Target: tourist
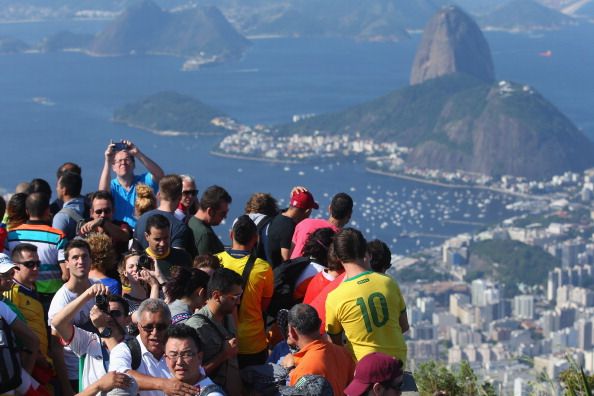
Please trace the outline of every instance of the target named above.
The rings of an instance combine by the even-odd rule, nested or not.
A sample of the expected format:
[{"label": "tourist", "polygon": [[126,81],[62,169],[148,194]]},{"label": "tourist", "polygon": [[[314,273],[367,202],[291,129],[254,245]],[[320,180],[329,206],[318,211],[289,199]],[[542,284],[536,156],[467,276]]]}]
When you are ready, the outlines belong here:
[{"label": "tourist", "polygon": [[335,254],[345,268],[345,279],[338,287],[328,294],[326,302],[326,330],[336,344],[342,345],[344,333],[349,341],[353,354],[357,360],[372,352],[384,352],[405,362],[407,351],[403,335],[409,328],[405,303],[397,284],[391,277],[371,271],[367,259],[366,241],[359,231],[351,228],[347,228],[340,231],[335,237],[333,242]]},{"label": "tourist", "polygon": [[174,324],[183,323],[194,314],[195,311],[203,307],[206,301],[207,286],[209,279],[208,273],[195,268],[175,267],[172,273],[171,279],[165,284],[164,289],[165,294],[170,302],[168,305],[170,310],[172,319],[170,323]]},{"label": "tourist", "polygon": [[264,364],[268,355],[267,340],[264,328],[263,312],[267,310],[273,294],[273,285],[274,281],[272,269],[267,262],[256,257],[251,253],[257,241],[257,228],[253,221],[247,215],[243,215],[238,218],[231,232],[232,248],[217,255],[223,267],[230,269],[241,275],[248,267],[247,283],[243,289],[243,294],[241,298],[237,336],[239,344],[239,352],[238,359],[240,368],[252,365]]},{"label": "tourist", "polygon": [[116,266],[117,257],[112,245],[112,239],[106,234],[93,233],[85,239],[89,243],[91,258],[91,268],[89,274],[89,278],[94,282],[99,282],[107,286],[111,294],[117,295],[121,295],[121,286],[117,272],[117,264]]},{"label": "tourist", "polygon": [[227,216],[232,199],[226,190],[219,186],[214,185],[207,188],[204,192],[200,200],[198,210],[194,216],[189,220],[188,225],[192,231],[195,243],[197,255],[221,253],[224,249],[224,245],[215,233],[212,227],[219,225]]},{"label": "tourist", "polygon": [[190,218],[197,212],[198,208],[198,189],[197,189],[194,177],[187,175],[180,175],[183,183],[182,188],[182,197],[180,202],[174,214],[177,219],[187,224]]},{"label": "tourist", "polygon": [[118,267],[118,271],[120,275],[120,279],[122,286],[122,295],[129,305],[130,314],[135,313],[142,301],[151,298],[155,299],[159,297],[160,288],[158,280],[146,269],[138,267],[138,263],[141,253],[132,251],[124,255]]},{"label": "tourist", "polygon": [[58,196],[64,203],[62,209],[54,215],[52,222],[52,227],[59,229],[63,232],[67,240],[71,240],[76,237],[78,224],[82,222],[86,214],[85,205],[85,199],[80,195],[82,187],[82,179],[79,173],[65,172],[58,181],[56,190]]},{"label": "tourist", "polygon": [[182,178],[177,175],[166,175],[159,182],[159,191],[158,195],[159,201],[159,205],[157,209],[151,210],[145,213],[138,219],[134,235],[135,240],[145,250],[148,246],[147,240],[144,234],[146,229],[147,220],[152,216],[156,214],[164,216],[170,222],[170,246],[174,248],[178,248],[186,250],[192,257],[195,256],[195,249],[193,236],[191,230],[181,221],[176,218],[174,213],[179,204],[182,197]]},{"label": "tourist", "polygon": [[237,360],[238,348],[236,335],[236,326],[232,315],[236,310],[242,295],[242,278],[234,271],[224,268],[220,268],[214,272],[208,283],[206,305],[186,321],[186,325],[195,329],[201,341],[203,354],[202,365],[208,375],[216,383],[222,386],[228,395],[237,396],[241,395],[241,382]]},{"label": "tourist", "polygon": [[344,393],[348,396],[400,396],[404,378],[403,365],[401,361],[389,355],[379,352],[373,352],[363,357],[356,365],[354,378],[350,384],[344,389]]},{"label": "tourist", "polygon": [[330,215],[328,219],[314,219],[308,218],[298,223],[293,234],[292,241],[292,247],[291,258],[299,257],[303,255],[303,248],[308,239],[309,235],[319,228],[330,228],[335,232],[337,232],[348,223],[351,217],[353,208],[353,200],[347,193],[337,193],[332,199],[328,209]]},{"label": "tourist", "polygon": [[308,191],[301,191],[292,193],[288,209],[276,216],[269,225],[267,234],[268,238],[268,248],[267,255],[271,265],[275,268],[290,258],[291,247],[291,243],[294,231],[297,224],[311,215],[312,209],[318,209],[319,205],[315,201],[312,194]]},{"label": "tourist", "polygon": [[[164,173],[160,166],[142,152],[138,147],[128,140],[123,140],[122,142],[109,144],[104,154],[104,165],[99,182],[98,190],[103,190],[111,192],[114,198],[115,206],[115,219],[127,222],[133,229],[136,225],[136,220],[134,217],[134,207],[136,199],[136,185],[140,183],[148,185],[155,191],[157,191],[159,181],[163,177]],[[148,172],[138,175],[134,175],[135,163],[136,157],[144,165]],[[110,180],[111,169],[115,173],[116,177]]]}]

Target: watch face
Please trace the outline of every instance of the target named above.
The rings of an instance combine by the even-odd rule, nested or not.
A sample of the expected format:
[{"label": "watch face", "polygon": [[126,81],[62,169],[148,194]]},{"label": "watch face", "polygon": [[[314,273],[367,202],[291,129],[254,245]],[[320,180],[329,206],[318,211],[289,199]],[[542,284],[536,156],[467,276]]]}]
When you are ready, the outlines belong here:
[{"label": "watch face", "polygon": [[112,332],[111,328],[107,328],[103,329],[99,334],[99,336],[104,338],[109,337],[111,336]]}]

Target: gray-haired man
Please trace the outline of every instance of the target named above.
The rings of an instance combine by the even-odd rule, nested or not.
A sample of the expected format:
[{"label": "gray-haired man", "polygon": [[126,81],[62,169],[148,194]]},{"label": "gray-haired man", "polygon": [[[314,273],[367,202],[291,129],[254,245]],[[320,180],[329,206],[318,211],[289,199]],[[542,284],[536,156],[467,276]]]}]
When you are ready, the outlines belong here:
[{"label": "gray-haired man", "polygon": [[172,378],[166,363],[164,354],[166,334],[171,322],[171,315],[168,307],[163,301],[156,299],[146,299],[137,310],[138,320],[138,329],[140,333],[137,337],[129,342],[121,343],[112,350],[109,367],[109,371],[116,371],[126,373],[134,377],[139,386],[141,396],[159,396],[163,393],[170,395],[183,396],[197,393],[199,389]]}]

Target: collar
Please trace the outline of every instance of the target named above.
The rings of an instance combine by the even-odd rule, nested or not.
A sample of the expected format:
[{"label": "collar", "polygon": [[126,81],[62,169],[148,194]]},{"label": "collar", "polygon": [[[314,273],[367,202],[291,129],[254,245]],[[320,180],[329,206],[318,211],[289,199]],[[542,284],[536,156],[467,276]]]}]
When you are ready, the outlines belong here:
[{"label": "collar", "polygon": [[250,254],[250,251],[246,250],[234,249],[228,249],[227,252],[229,255],[235,258],[242,258]]},{"label": "collar", "polygon": [[149,256],[158,260],[160,260],[166,258],[170,255],[171,249],[170,247],[164,255],[159,255],[155,252],[152,251],[150,247],[149,246],[146,250],[146,252]]},{"label": "collar", "polygon": [[34,288],[30,288],[21,283],[14,278],[13,279],[14,284],[18,285],[18,286],[23,288],[27,291],[32,292],[36,290]]},{"label": "collar", "polygon": [[[314,350],[319,350],[325,348],[328,343],[328,342],[320,338],[320,339],[315,340],[306,345],[297,352],[292,355],[296,358],[296,359],[303,358],[307,353],[308,352]],[[297,364],[297,359],[296,361]]]}]

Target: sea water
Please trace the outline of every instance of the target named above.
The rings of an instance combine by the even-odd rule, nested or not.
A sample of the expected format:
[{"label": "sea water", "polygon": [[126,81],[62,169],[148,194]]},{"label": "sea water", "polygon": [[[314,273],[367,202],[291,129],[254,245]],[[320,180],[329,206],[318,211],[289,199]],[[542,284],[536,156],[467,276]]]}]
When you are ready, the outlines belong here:
[{"label": "sea water", "polygon": [[[113,109],[159,91],[172,90],[191,95],[247,124],[290,122],[292,115],[338,111],[406,86],[419,35],[410,40],[400,43],[362,43],[338,39],[277,39],[255,40],[241,61],[190,72],[181,72],[182,59],[168,57],[91,57],[78,53],[0,55],[0,129],[3,161],[0,167],[0,188],[10,192],[18,182],[40,176],[55,184],[55,168],[64,161],[75,161],[83,167],[84,191],[95,191],[103,162],[103,152],[110,139],[128,138],[162,166],[166,173],[181,172],[194,175],[201,190],[214,183],[225,186],[234,198],[230,218],[240,214],[250,193],[257,191],[270,192],[286,205],[291,186],[303,185],[312,190],[321,207],[316,216],[327,217],[326,209],[334,192],[344,191],[352,195],[356,203],[352,225],[362,230],[368,238],[379,238],[387,242],[395,253],[404,254],[432,245],[460,232],[476,231],[511,214],[504,207],[515,198],[483,191],[447,189],[366,173],[361,164],[346,160],[328,163],[286,166],[261,162],[225,159],[209,155],[219,137],[189,136],[165,137],[111,123]],[[586,44],[594,29],[589,26],[561,32],[515,35],[504,33],[488,33],[498,78],[524,82],[533,86],[560,108],[590,137],[594,136],[594,116],[590,111],[594,102],[594,86],[589,74],[594,65],[593,55],[586,50]],[[0,34],[9,34],[33,42],[53,31],[66,28],[81,32],[91,32],[100,28],[104,22],[65,21],[61,22],[0,25]],[[217,229],[224,241],[228,240],[229,222]],[[552,51],[552,57],[541,57],[538,52]]]}]

